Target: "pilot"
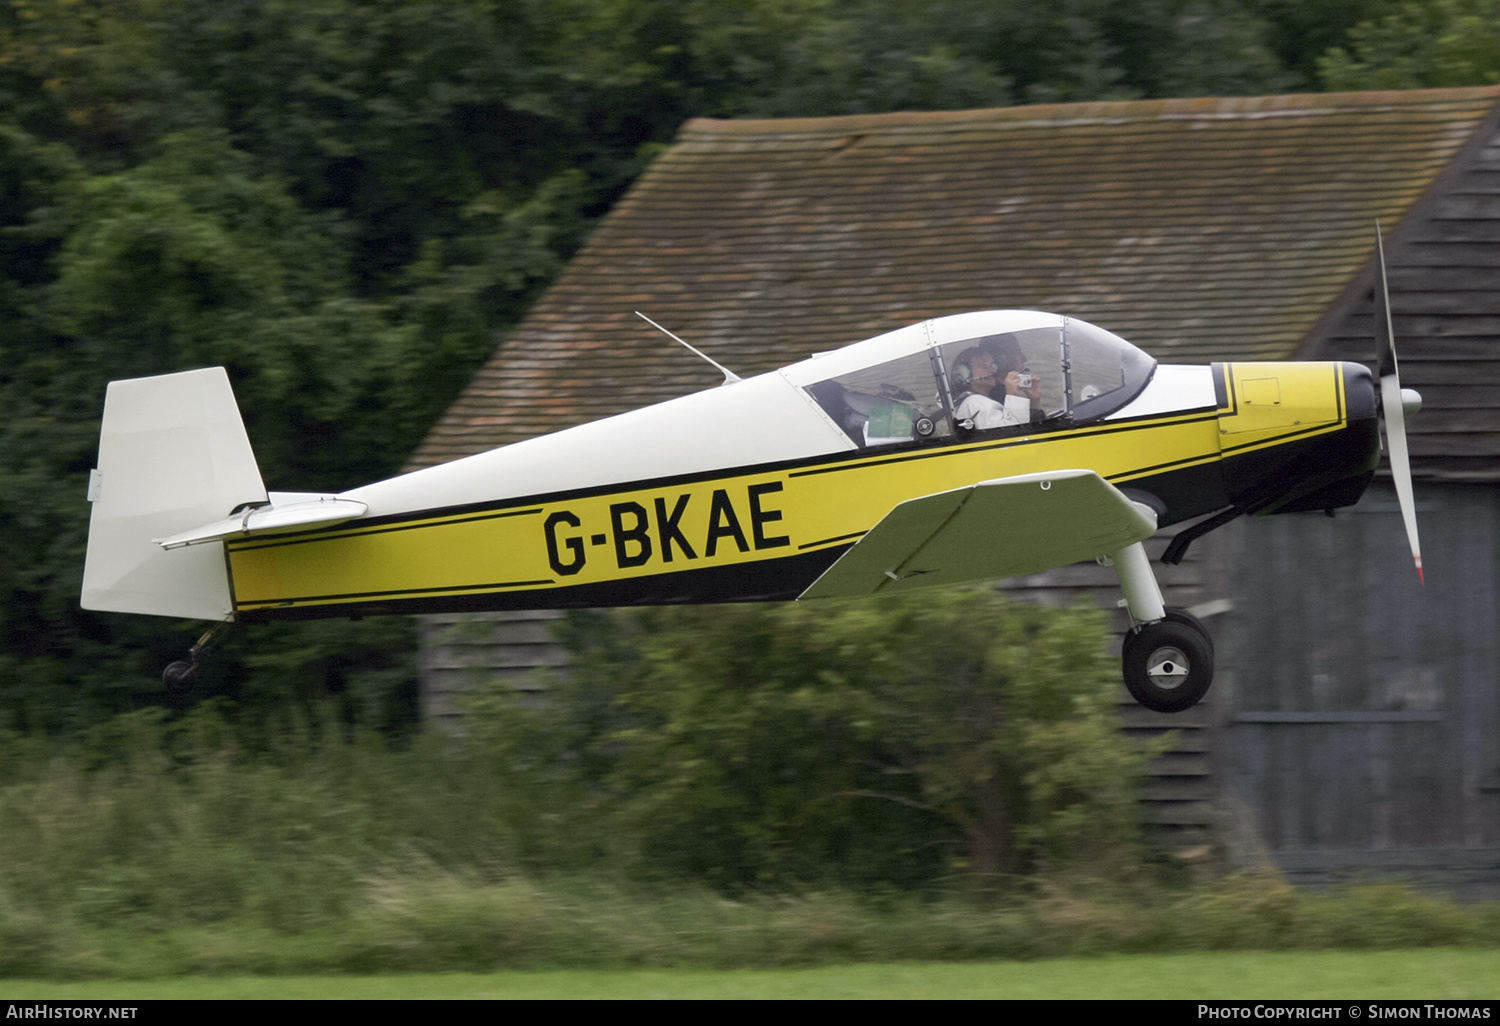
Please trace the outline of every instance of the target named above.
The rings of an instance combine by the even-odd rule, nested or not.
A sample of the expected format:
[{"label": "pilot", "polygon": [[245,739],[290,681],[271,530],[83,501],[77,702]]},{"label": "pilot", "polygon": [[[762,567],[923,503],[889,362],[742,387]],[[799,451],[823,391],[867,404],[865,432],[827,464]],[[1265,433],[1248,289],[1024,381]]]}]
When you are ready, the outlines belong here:
[{"label": "pilot", "polygon": [[[1022,372],[1015,369],[1001,376],[994,355],[974,346],[962,352],[955,361],[952,374],[955,421],[961,426],[968,422],[978,430],[1026,424],[1031,421],[1032,403],[1039,401],[1040,386],[1034,379],[1030,390],[1021,388]],[[998,393],[1003,388],[1003,401],[991,397],[991,393]]]}]

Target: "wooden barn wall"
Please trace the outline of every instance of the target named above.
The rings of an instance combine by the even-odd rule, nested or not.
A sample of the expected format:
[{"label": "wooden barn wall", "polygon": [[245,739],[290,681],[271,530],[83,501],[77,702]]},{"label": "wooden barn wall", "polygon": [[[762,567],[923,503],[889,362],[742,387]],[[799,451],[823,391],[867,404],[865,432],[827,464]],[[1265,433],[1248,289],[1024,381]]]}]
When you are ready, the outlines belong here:
[{"label": "wooden barn wall", "polygon": [[1476,896],[1500,897],[1500,555],[1500,487],[1496,486],[1418,483],[1418,506],[1427,583],[1418,585],[1393,492],[1379,484],[1355,507],[1331,519],[1315,514],[1245,520],[1226,532],[1226,557],[1234,562],[1235,609],[1217,643],[1233,672],[1214,686],[1225,721],[1218,773],[1227,786],[1223,807],[1245,863],[1269,859],[1299,882],[1326,882],[1369,873],[1396,873]]},{"label": "wooden barn wall", "polygon": [[[452,730],[460,729],[464,693],[498,679],[524,691],[540,691],[547,674],[565,672],[569,658],[552,633],[563,612],[547,611],[425,616],[420,618],[423,709],[426,722]],[[1125,731],[1144,742],[1168,730],[1179,731],[1173,748],[1156,761],[1142,796],[1148,818],[1180,834],[1183,845],[1205,844],[1214,817],[1210,768],[1215,704],[1214,694],[1197,708],[1175,716],[1152,713],[1137,705],[1120,686],[1119,699]],[[1180,566],[1164,566],[1156,561],[1174,532],[1167,532],[1146,543],[1168,604],[1195,610],[1215,632],[1229,606],[1223,560],[1213,534],[1195,543]],[[1018,601],[1064,606],[1091,600],[1111,611],[1115,633],[1120,636],[1128,627],[1128,616],[1117,607],[1120,592],[1114,571],[1090,562],[1005,582],[1004,590]]]},{"label": "wooden barn wall", "polygon": [[[1456,160],[1394,230],[1388,224],[1387,251],[1392,317],[1403,384],[1421,391],[1424,401],[1422,413],[1408,425],[1413,465],[1417,476],[1435,480],[1500,481],[1500,329],[1500,122],[1492,115]],[[1300,351],[1304,357],[1374,362],[1372,272],[1357,277],[1342,300],[1334,305]]]},{"label": "wooden barn wall", "polygon": [[[1238,592],[1228,652],[1235,665],[1235,691],[1218,695],[1228,715],[1217,770],[1226,787],[1224,805],[1245,860],[1269,857],[1298,881],[1321,882],[1361,873],[1393,873],[1433,882],[1472,896],[1500,897],[1500,558],[1500,401],[1500,124],[1494,115],[1387,239],[1392,317],[1403,384],[1422,393],[1424,407],[1408,424],[1428,585],[1417,586],[1392,493],[1380,483],[1357,508],[1332,521],[1300,515],[1252,521],[1229,533]],[[1309,338],[1302,356],[1374,362],[1373,271],[1359,277]]]},{"label": "wooden barn wall", "polygon": [[[1124,731],[1143,744],[1170,730],[1177,732],[1172,748],[1153,762],[1141,795],[1146,818],[1174,832],[1179,847],[1190,849],[1209,844],[1217,820],[1212,755],[1219,721],[1217,691],[1228,670],[1221,668],[1207,698],[1193,709],[1174,715],[1154,713],[1138,705],[1121,685],[1117,694]],[[1228,589],[1223,540],[1217,532],[1195,541],[1181,565],[1165,566],[1158,559],[1177,530],[1173,527],[1145,543],[1167,605],[1189,609],[1201,618],[1216,640],[1233,614],[1233,601]],[[1118,656],[1121,638],[1130,625],[1128,615],[1119,607],[1120,589],[1114,570],[1091,563],[1080,563],[1038,575],[1011,579],[1002,585],[1004,591],[1017,600],[1059,606],[1088,600],[1112,611],[1115,642],[1110,651]]]},{"label": "wooden barn wall", "polygon": [[425,615],[418,617],[420,643],[419,666],[423,718],[427,724],[455,731],[463,716],[463,696],[496,681],[503,681],[523,692],[540,691],[548,673],[566,672],[569,656],[554,636],[554,628],[565,614],[555,610]]}]

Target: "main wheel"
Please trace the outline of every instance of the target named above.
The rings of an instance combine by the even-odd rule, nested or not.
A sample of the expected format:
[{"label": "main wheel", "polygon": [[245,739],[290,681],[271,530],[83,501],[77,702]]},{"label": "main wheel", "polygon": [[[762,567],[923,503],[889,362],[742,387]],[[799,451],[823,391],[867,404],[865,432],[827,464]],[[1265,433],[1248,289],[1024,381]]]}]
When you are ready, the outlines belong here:
[{"label": "main wheel", "polygon": [[1195,630],[1204,640],[1208,646],[1211,655],[1215,652],[1211,634],[1201,620],[1184,609],[1177,607],[1169,607],[1164,610],[1166,620],[1188,626]]},{"label": "main wheel", "polygon": [[1170,618],[1140,627],[1126,636],[1122,660],[1125,683],[1132,696],[1143,706],[1154,711],[1166,713],[1180,712],[1196,704],[1208,690],[1213,677],[1213,649],[1206,632]]}]

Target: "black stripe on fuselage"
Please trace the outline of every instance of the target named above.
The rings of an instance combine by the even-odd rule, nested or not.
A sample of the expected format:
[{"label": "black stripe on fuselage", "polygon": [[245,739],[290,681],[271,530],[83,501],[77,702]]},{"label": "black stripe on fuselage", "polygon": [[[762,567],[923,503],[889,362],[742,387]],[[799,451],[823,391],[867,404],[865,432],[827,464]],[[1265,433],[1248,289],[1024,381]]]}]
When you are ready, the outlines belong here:
[{"label": "black stripe on fuselage", "polygon": [[390,614],[407,614],[517,610],[622,607],[626,606],[794,600],[852,546],[846,544],[819,550],[749,563],[692,569],[629,579],[555,588],[474,594],[410,595],[405,597],[286,607],[262,607],[238,610],[237,620],[244,622]]},{"label": "black stripe on fuselage", "polygon": [[[990,450],[1041,444],[1056,440],[1053,436],[1065,432],[1069,437],[1098,436],[1136,430],[1155,425],[1163,426],[1210,421],[1217,415],[1205,407],[1081,427],[1031,425],[1012,434],[974,442],[916,442],[881,448],[879,456],[863,449],[796,459],[629,481],[359,519],[325,527],[268,536],[225,540],[233,550],[317,540],[337,535],[353,536],[378,531],[428,526],[431,522],[529,514],[540,509],[514,510],[518,506],[540,506],[626,491],[655,490],[731,477],[787,472],[789,477],[838,472],[916,460],[962,456]],[[1218,457],[1215,451],[1172,464],[1143,468],[1112,476],[1110,480],[1129,479],[1143,470],[1151,472]]]},{"label": "black stripe on fuselage", "polygon": [[858,539],[869,531],[859,531],[798,545],[799,551],[822,547],[836,543]]},{"label": "black stripe on fuselage", "polygon": [[[497,582],[469,585],[404,589],[387,591],[355,592],[336,594],[317,594],[284,598],[266,604],[270,606],[297,603],[321,603],[340,599],[368,601],[406,596],[457,595],[473,592],[487,592],[541,587],[557,583],[553,578],[521,581]],[[243,608],[255,608],[256,604],[252,603]]]}]

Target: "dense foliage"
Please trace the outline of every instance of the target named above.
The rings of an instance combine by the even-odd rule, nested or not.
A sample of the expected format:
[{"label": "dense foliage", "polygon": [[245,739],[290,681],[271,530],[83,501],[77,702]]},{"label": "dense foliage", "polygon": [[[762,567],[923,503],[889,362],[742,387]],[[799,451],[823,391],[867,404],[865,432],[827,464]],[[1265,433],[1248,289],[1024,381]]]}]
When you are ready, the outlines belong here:
[{"label": "dense foliage", "polygon": [[[693,612],[664,615],[649,633],[631,619],[574,623],[582,669],[539,709],[496,691],[460,737],[430,732],[401,749],[334,716],[296,720],[249,748],[219,700],[173,716],[148,708],[103,721],[58,751],[44,738],[0,738],[0,978],[445,971],[574,966],[745,966],[1229,949],[1494,945],[1500,934],[1495,902],[1464,906],[1391,884],[1321,894],[1294,889],[1270,869],[1191,885],[1150,872],[1135,829],[1129,782],[1142,761],[1111,723],[1115,685],[1101,656],[1096,613],[1008,609],[976,593],[920,603],[750,609],[713,623]],[[1004,848],[1003,874],[989,873],[982,852]]]},{"label": "dense foliage", "polygon": [[811,115],[1088,99],[1491,81],[1500,73],[1492,0],[657,0],[5,0],[0,5],[0,668],[0,729],[68,735],[121,710],[226,696],[263,719],[340,694],[344,716],[396,730],[412,723],[412,631],[405,621],[254,629],[230,638],[188,694],[165,696],[156,674],[192,640],[192,626],[81,612],[76,605],[87,512],[82,499],[106,380],[211,364],[228,366],[268,483],[277,488],[339,489],[397,471],[416,442],[637,173],[689,117]]},{"label": "dense foliage", "polygon": [[1322,77],[1331,89],[1398,89],[1482,85],[1500,82],[1500,3],[1495,0],[1403,0],[1381,4],[1376,17],[1359,23],[1351,30],[1346,44],[1332,49],[1318,62]]},{"label": "dense foliage", "polygon": [[586,865],[593,855],[618,857],[648,878],[692,878],[732,892],[811,885],[920,890],[961,880],[971,892],[998,894],[1036,872],[1082,871],[1094,877],[1129,878],[1145,864],[1134,793],[1146,757],[1117,727],[1118,670],[1105,650],[1102,615],[1090,608],[1063,611],[1008,603],[992,590],[933,591],[914,598],[850,603],[779,604],[572,617],[568,639],[575,663],[568,675],[548,682],[545,703],[531,703],[500,683],[472,710],[472,738],[492,757],[510,795],[528,811],[513,823],[521,852],[538,867]]}]

